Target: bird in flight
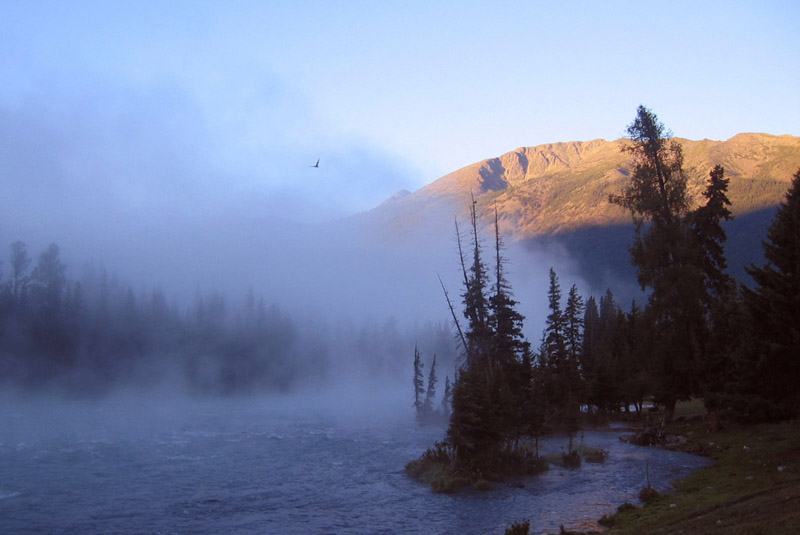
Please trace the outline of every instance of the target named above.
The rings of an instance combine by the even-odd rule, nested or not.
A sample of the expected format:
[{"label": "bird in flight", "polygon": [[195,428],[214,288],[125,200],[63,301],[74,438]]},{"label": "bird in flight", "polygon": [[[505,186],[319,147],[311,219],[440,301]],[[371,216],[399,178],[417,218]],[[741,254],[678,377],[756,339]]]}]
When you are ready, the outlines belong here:
[{"label": "bird in flight", "polygon": [[319,167],[319,164],[320,160],[318,159],[315,164],[310,166],[310,167],[317,168]]}]

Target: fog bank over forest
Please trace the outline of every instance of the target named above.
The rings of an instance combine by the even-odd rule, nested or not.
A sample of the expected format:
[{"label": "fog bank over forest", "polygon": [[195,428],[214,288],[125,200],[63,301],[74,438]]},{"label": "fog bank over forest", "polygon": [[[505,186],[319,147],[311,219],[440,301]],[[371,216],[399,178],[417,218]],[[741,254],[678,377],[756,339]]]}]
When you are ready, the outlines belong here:
[{"label": "fog bank over forest", "polygon": [[[5,201],[0,219],[0,274],[5,284],[12,270],[9,245],[19,240],[27,246],[31,276],[50,244],[57,244],[57,262],[65,267],[60,321],[43,319],[45,296],[3,324],[6,333],[23,333],[11,346],[17,359],[3,371],[27,384],[43,384],[68,376],[74,389],[88,383],[101,392],[117,384],[183,383],[180,387],[205,395],[285,389],[325,380],[409,384],[415,342],[428,360],[437,352],[441,376],[452,374],[456,353],[449,312],[437,276],[441,276],[454,298],[462,292],[454,228],[449,224],[407,239],[375,235],[346,216],[372,207],[414,181],[401,160],[354,140],[312,136],[323,152],[306,140],[293,146],[292,136],[267,138],[262,146],[253,146],[246,134],[254,123],[226,124],[202,112],[195,101],[176,87],[138,91],[106,82],[87,94],[67,85],[55,100],[35,96],[0,103],[0,173],[4,178]],[[573,282],[571,262],[556,247],[532,251],[510,244],[506,250],[509,277],[527,323],[527,334],[535,345],[543,323],[547,269],[555,264],[566,286]],[[487,259],[492,263],[492,229],[483,229]],[[27,356],[44,352],[51,357],[29,360]],[[450,221],[457,209],[439,216]],[[310,167],[319,158],[320,168]]]}]

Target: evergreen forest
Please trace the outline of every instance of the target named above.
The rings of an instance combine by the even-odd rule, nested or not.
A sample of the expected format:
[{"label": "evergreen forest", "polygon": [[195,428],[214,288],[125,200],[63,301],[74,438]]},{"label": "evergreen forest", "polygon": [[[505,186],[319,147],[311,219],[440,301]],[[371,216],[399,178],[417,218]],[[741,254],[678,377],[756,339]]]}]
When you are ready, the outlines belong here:
[{"label": "evergreen forest", "polygon": [[581,463],[573,439],[582,426],[607,422],[611,418],[642,416],[647,407],[661,407],[661,421],[640,438],[644,444],[657,443],[673,418],[678,400],[702,399],[710,432],[716,431],[724,421],[747,423],[779,421],[800,416],[800,239],[800,169],[796,173],[763,241],[765,264],[746,269],[753,281],[747,286],[727,273],[724,223],[732,218],[724,167],[709,168],[702,204],[689,206],[681,146],[652,111],[641,105],[627,131],[629,142],[625,147],[634,170],[626,187],[609,200],[629,212],[636,231],[629,255],[647,302],[619,303],[610,288],[602,296],[582,297],[575,285],[564,294],[556,272],[551,268],[546,298],[548,313],[541,338],[535,347],[523,336],[523,319],[505,274],[502,240],[495,217],[494,247],[488,255],[478,231],[474,200],[467,239],[455,225],[462,278],[461,313],[443,285],[463,359],[437,411],[429,401],[437,379],[432,365],[426,391],[417,349],[414,357],[417,418],[423,423],[446,417],[447,436],[406,467],[410,475],[445,493],[464,485],[485,488],[490,481],[546,469],[547,464],[539,455],[538,441],[544,434],[564,435],[569,443],[561,461],[567,466]]},{"label": "evergreen forest", "polygon": [[51,244],[35,258],[22,241],[11,243],[9,261],[0,266],[0,386],[31,392],[59,392],[68,396],[99,397],[125,388],[162,389],[170,393],[200,396],[223,396],[264,393],[281,393],[328,384],[340,377],[367,376],[379,382],[403,372],[401,367],[409,339],[416,339],[432,348],[448,362],[454,359],[450,330],[444,322],[425,322],[408,328],[391,317],[382,322],[333,321],[313,312],[299,317],[250,290],[238,300],[227,299],[220,293],[203,294],[198,290],[192,303],[180,303],[159,287],[136,289],[105,270],[87,266],[76,280],[71,277],[57,244]]}]

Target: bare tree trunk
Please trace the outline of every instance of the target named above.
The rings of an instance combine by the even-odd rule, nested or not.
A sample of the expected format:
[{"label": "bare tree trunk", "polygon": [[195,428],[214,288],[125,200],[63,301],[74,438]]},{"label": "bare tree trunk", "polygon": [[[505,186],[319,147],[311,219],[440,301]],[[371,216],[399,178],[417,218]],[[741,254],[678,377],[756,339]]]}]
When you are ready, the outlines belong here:
[{"label": "bare tree trunk", "polygon": [[469,354],[469,348],[466,339],[459,322],[453,305],[449,297],[449,294],[441,278],[437,273],[442,288],[456,328],[458,332],[461,342],[464,348],[465,353]]}]

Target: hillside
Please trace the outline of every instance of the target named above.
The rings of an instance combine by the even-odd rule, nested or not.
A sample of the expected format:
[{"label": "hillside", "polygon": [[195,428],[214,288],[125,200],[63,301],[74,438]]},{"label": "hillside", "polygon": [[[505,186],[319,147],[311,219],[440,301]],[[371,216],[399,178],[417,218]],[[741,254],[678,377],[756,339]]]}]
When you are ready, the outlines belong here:
[{"label": "hillside", "polygon": [[[611,277],[635,281],[626,250],[632,241],[631,215],[608,202],[609,195],[620,193],[630,177],[629,154],[623,151],[628,139],[557,143],[520,148],[499,157],[478,162],[448,174],[413,193],[400,192],[376,208],[357,217],[381,240],[419,237],[435,233],[451,235],[454,216],[465,221],[471,193],[475,198],[483,224],[491,224],[497,208],[502,233],[510,240],[526,243],[558,242],[570,252],[593,284],[602,285]],[[689,179],[688,189],[693,205],[700,203],[709,171],[717,164],[722,165],[730,182],[729,193],[735,220],[728,225],[728,254],[733,274],[741,278],[744,274],[743,266],[761,259],[760,241],[776,207],[782,201],[792,176],[800,166],[800,137],[745,133],[724,141],[678,139],[684,149],[684,167]]]},{"label": "hillside", "polygon": [[[629,155],[622,150],[627,140],[557,143],[520,148],[496,158],[481,161],[444,176],[413,193],[399,193],[365,215],[381,232],[405,232],[443,212],[442,218],[452,221],[454,215],[464,216],[469,205],[470,193],[475,195],[482,219],[490,222],[497,207],[502,231],[516,240],[557,235],[591,227],[627,224],[631,221],[628,213],[608,202],[609,194],[621,192],[630,174]],[[708,174],[713,165],[722,164],[730,181],[729,195],[736,216],[776,206],[783,197],[792,175],[800,166],[800,138],[786,135],[740,134],[726,141],[696,141],[677,139],[683,145],[690,197],[698,203]]]}]

